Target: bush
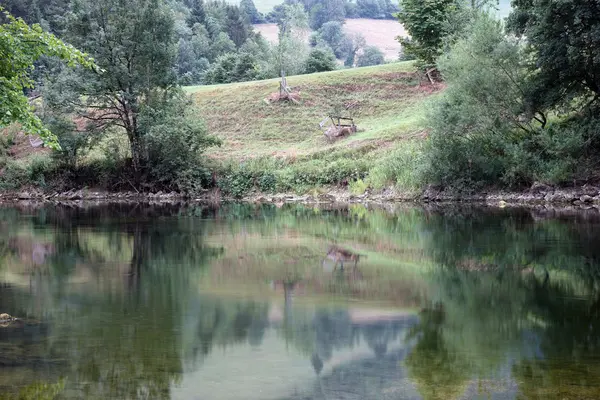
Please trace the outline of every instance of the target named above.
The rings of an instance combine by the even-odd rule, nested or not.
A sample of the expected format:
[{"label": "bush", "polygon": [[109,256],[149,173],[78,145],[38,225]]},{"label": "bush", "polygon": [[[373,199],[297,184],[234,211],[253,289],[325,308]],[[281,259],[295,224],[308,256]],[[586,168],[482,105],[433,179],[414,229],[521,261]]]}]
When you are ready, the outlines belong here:
[{"label": "bush", "polygon": [[275,174],[266,170],[258,180],[258,186],[261,191],[265,193],[272,193],[276,191],[277,185],[277,178]]},{"label": "bush", "polygon": [[379,189],[389,185],[393,185],[404,190],[416,190],[422,187],[424,182],[423,170],[424,162],[423,146],[419,143],[406,143],[394,150],[389,154],[381,159],[369,172],[367,182],[372,188]]},{"label": "bush", "polygon": [[448,187],[473,189],[504,182],[511,185],[518,185],[523,183],[515,172],[512,180],[507,173],[509,158],[506,153],[511,150],[517,158],[516,146],[521,146],[520,142],[534,133],[519,121],[523,112],[520,87],[525,77],[521,62],[522,56],[520,46],[504,35],[501,23],[486,15],[481,15],[466,38],[458,41],[452,48],[448,55],[438,60],[438,65],[448,85],[446,92],[430,109],[429,121],[431,132],[425,155],[426,169],[425,174],[429,182]]},{"label": "bush", "polygon": [[364,48],[363,53],[358,56],[357,61],[357,66],[360,67],[379,65],[384,63],[385,61],[384,53],[378,48],[374,46],[368,46]]},{"label": "bush", "polygon": [[143,122],[149,126],[146,138],[146,146],[148,154],[149,181],[156,185],[186,193],[195,193],[207,185],[210,179],[210,172],[202,164],[201,155],[207,147],[220,144],[220,140],[208,135],[204,123],[192,114],[189,105],[189,99],[181,94],[160,110],[145,110],[144,114],[147,119]]},{"label": "bush", "polygon": [[229,195],[235,198],[241,198],[246,194],[250,192],[254,185],[254,180],[251,172],[242,166],[235,167],[231,166],[221,173],[217,182],[218,186],[224,194]]},{"label": "bush", "polygon": [[306,73],[312,73],[328,71],[332,71],[336,69],[336,65],[335,56],[331,52],[321,48],[316,48],[311,50],[311,51],[306,62]]},{"label": "bush", "polygon": [[46,155],[34,155],[28,159],[22,160],[8,160],[0,176],[0,189],[7,190],[16,190],[28,185],[45,188],[48,178],[52,176],[54,171],[54,167],[51,158]]}]

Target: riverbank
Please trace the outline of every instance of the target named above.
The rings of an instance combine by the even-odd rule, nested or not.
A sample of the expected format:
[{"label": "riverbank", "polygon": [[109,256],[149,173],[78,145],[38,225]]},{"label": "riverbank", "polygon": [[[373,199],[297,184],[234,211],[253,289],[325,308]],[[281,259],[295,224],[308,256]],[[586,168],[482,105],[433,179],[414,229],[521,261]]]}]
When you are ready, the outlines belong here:
[{"label": "riverbank", "polygon": [[218,204],[231,202],[273,204],[280,205],[288,203],[317,205],[330,204],[387,204],[402,203],[431,204],[460,203],[484,205],[495,207],[546,207],[576,209],[600,209],[600,187],[591,185],[569,188],[559,188],[536,183],[528,190],[519,192],[493,191],[470,194],[443,191],[430,187],[418,192],[403,192],[393,188],[376,191],[367,190],[362,194],[353,194],[349,189],[335,188],[323,189],[319,192],[304,194],[283,193],[275,194],[254,193],[241,198],[235,198],[224,195],[218,190],[210,190],[196,196],[185,195],[175,192],[164,193],[122,192],[110,192],[84,189],[61,192],[45,192],[38,190],[28,190],[0,193],[0,201],[9,202],[92,202],[157,203],[180,202]]}]

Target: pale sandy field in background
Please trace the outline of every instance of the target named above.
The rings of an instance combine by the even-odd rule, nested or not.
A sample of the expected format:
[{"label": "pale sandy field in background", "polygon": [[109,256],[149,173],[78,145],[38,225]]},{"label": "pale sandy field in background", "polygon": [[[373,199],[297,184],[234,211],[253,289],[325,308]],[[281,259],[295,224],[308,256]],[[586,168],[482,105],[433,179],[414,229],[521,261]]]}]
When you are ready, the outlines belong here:
[{"label": "pale sandy field in background", "polygon": [[[365,38],[368,45],[372,45],[381,49],[385,54],[386,60],[397,60],[401,46],[395,38],[398,36],[405,36],[406,34],[402,25],[398,22],[394,20],[353,19],[347,19],[344,28],[348,34],[361,33]],[[276,24],[260,24],[255,26],[255,29],[261,33],[268,40],[272,42],[277,42],[278,29]],[[308,41],[308,31],[306,37]]]}]

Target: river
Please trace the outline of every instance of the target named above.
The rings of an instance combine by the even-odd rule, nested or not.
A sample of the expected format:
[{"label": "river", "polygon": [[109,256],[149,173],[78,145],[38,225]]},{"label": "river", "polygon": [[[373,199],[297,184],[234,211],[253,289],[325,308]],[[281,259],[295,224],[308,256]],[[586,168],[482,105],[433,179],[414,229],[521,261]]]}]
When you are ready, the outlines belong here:
[{"label": "river", "polygon": [[549,215],[538,210],[397,206],[394,210],[370,209],[360,205],[323,209],[297,205],[226,205],[219,208],[177,205],[149,206],[138,205],[70,206],[20,204],[0,207],[0,311],[20,319],[0,324],[0,399],[271,399],[276,400],[379,399],[600,399],[600,214],[596,211]]}]

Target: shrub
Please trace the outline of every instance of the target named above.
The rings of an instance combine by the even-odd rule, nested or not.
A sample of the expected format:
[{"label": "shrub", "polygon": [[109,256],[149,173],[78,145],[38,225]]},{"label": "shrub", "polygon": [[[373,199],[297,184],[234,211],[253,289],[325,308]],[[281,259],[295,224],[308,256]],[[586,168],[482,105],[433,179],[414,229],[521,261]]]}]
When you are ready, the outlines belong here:
[{"label": "shrub", "polygon": [[370,186],[361,179],[359,179],[355,181],[350,183],[350,192],[356,195],[360,195],[364,194],[369,187]]},{"label": "shrub", "polygon": [[274,173],[267,171],[260,176],[258,182],[258,186],[262,192],[268,193],[272,193],[276,191],[277,185],[277,178]]},{"label": "shrub", "polygon": [[506,172],[510,162],[507,152],[511,150],[516,157],[521,158],[514,146],[521,146],[520,142],[534,133],[521,122],[521,116],[524,112],[521,99],[521,87],[525,78],[522,66],[522,53],[518,44],[505,36],[500,22],[487,15],[481,15],[468,35],[454,45],[448,55],[438,60],[438,65],[448,85],[446,92],[430,109],[429,121],[431,132],[425,154],[426,177],[429,182],[448,187],[471,189],[503,182],[512,185],[522,184],[522,178],[514,171],[512,180]]},{"label": "shrub", "polygon": [[148,156],[149,182],[155,185],[191,194],[195,193],[208,184],[210,177],[209,171],[203,166],[201,156],[207,147],[220,144],[220,140],[208,135],[203,121],[194,116],[192,110],[189,106],[191,100],[181,93],[158,110],[150,109],[144,110],[142,126],[149,126],[145,141]]},{"label": "shrub", "polygon": [[153,126],[147,137],[148,161],[152,178],[152,182],[187,193],[195,193],[205,186],[210,178],[210,172],[202,166],[200,156],[206,147],[219,143],[214,138],[207,135],[203,122],[190,118],[174,118],[167,119],[164,124]]},{"label": "shrub", "polygon": [[424,163],[423,146],[419,143],[406,143],[391,152],[386,156],[382,157],[369,172],[367,183],[374,188],[379,189],[389,185],[393,185],[404,190],[416,190],[423,186],[423,171]]},{"label": "shrub", "polygon": [[329,51],[325,49],[321,48],[316,48],[311,50],[311,51],[306,62],[306,73],[312,73],[328,71],[332,71],[336,69],[335,55]]},{"label": "shrub", "polygon": [[28,159],[22,160],[8,160],[5,165],[0,178],[0,189],[7,190],[15,190],[30,185],[42,188],[46,186],[47,180],[53,174],[54,168],[52,161],[48,155],[34,155]]},{"label": "shrub", "polygon": [[364,48],[363,53],[358,56],[357,61],[357,66],[360,67],[371,66],[383,64],[385,60],[383,52],[378,48],[374,46],[368,46]]},{"label": "shrub", "polygon": [[254,184],[253,177],[249,171],[242,166],[234,167],[229,166],[224,172],[222,172],[217,183],[222,192],[235,198],[241,198],[251,190]]}]

